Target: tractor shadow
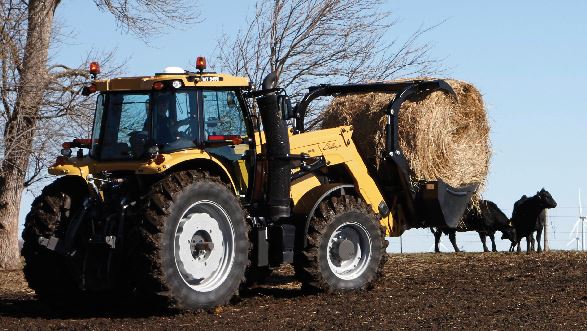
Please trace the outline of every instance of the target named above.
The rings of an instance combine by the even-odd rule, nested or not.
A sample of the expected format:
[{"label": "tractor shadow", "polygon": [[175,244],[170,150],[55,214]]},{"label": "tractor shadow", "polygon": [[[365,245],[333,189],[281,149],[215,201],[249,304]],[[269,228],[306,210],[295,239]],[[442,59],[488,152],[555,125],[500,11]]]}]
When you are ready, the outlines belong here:
[{"label": "tractor shadow", "polygon": [[[38,300],[31,290],[25,291],[0,291],[0,321],[3,317],[20,318],[38,318],[51,320],[60,319],[79,319],[106,318],[110,319],[139,318],[173,316],[183,312],[177,309],[163,308],[159,306],[148,306],[144,300],[134,297],[118,302],[110,302],[81,307],[52,307]],[[262,284],[255,285],[239,290],[239,296],[232,300],[230,304],[247,304],[256,300],[273,299],[290,299],[312,295],[313,292],[302,289],[301,283],[297,281],[290,266],[286,266],[275,270]],[[207,313],[213,312],[213,309],[196,311],[196,312]]]},{"label": "tractor shadow", "polygon": [[[140,298],[133,296],[120,302],[97,303],[76,307],[52,307],[38,300],[34,294],[30,291],[0,292],[0,320],[4,317],[9,317],[21,319],[27,318],[54,319],[81,319],[102,318],[115,319],[175,316],[184,312],[179,309],[164,308],[147,305],[145,301]],[[267,279],[261,284],[241,289],[238,296],[231,301],[232,305],[249,304],[257,300],[262,300],[266,298],[275,299],[289,299],[311,295],[309,291],[302,290],[301,284],[289,272],[278,269]],[[214,313],[214,309],[203,309],[192,313]]]},{"label": "tractor shadow", "polygon": [[176,315],[179,311],[171,309],[157,309],[138,304],[135,300],[116,303],[108,306],[103,305],[90,307],[82,307],[54,308],[47,305],[38,300],[33,295],[25,295],[21,296],[11,297],[6,298],[0,297],[0,320],[2,317],[23,318],[39,318],[51,320],[56,319],[77,319],[100,318],[116,319],[119,318],[143,318],[157,316],[169,316]]}]

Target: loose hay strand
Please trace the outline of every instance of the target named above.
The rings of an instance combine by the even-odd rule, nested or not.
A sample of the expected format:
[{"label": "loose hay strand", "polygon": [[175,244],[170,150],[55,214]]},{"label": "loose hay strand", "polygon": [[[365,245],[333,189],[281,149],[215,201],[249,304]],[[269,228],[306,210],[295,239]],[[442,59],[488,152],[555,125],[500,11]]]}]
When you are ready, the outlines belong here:
[{"label": "loose hay strand", "polygon": [[[412,181],[425,180],[435,180],[439,178],[453,186],[459,186],[475,183],[480,185],[478,192],[482,191],[487,178],[491,153],[489,134],[490,127],[482,97],[479,91],[471,84],[455,80],[446,80],[456,92],[458,101],[442,92],[434,92],[422,100],[412,100],[404,102],[399,113],[398,123],[399,144],[409,164]],[[324,111],[323,116],[322,128],[329,128],[344,125],[352,125],[354,129],[353,138],[361,155],[368,163],[372,159],[379,169],[382,153],[385,148],[385,118],[384,109],[393,98],[394,94],[376,93],[342,95],[336,97]],[[476,199],[480,198],[480,194],[476,194]]]}]

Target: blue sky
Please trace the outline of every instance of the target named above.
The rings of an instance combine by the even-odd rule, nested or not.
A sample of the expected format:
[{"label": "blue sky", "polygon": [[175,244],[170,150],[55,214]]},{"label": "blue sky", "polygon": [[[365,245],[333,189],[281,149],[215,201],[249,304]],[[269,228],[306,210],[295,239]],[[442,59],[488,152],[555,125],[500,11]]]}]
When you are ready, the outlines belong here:
[{"label": "blue sky", "polygon": [[[552,211],[551,243],[554,248],[568,248],[569,235],[578,213],[578,188],[583,188],[587,196],[587,177],[584,170],[587,159],[585,124],[587,120],[587,103],[583,89],[587,68],[583,60],[587,58],[587,2],[583,1],[451,1],[404,1],[386,1],[385,8],[391,10],[399,21],[389,37],[407,36],[421,25],[429,25],[445,21],[421,40],[433,45],[432,55],[442,60],[447,72],[446,76],[468,81],[476,85],[484,95],[491,124],[491,139],[494,152],[485,198],[495,201],[509,216],[513,203],[523,194],[531,195],[543,187],[552,193],[560,207]],[[118,57],[129,60],[125,71],[130,75],[151,74],[167,66],[191,67],[198,55],[212,56],[220,34],[234,32],[243,24],[244,18],[254,6],[254,1],[200,0],[203,22],[192,26],[173,29],[151,41],[149,45],[115,28],[115,22],[110,16],[96,11],[90,1],[63,1],[56,15],[71,38],[56,51],[54,61],[76,66],[90,49],[105,50],[116,48]],[[428,251],[433,241],[428,229],[407,232],[402,240],[405,251]],[[476,234],[459,234],[457,238],[464,249],[472,251],[480,248]],[[399,239],[392,239],[392,251],[399,251]],[[30,205],[30,196],[23,203],[23,215]],[[505,249],[507,245],[504,241],[498,248]]]},{"label": "blue sky", "polygon": [[[492,1],[488,2],[468,1],[420,1],[389,1],[389,8],[394,11],[408,31],[423,23],[448,20],[425,37],[434,45],[434,54],[445,60],[449,76],[474,83],[484,95],[492,128],[491,135],[493,155],[485,197],[496,202],[509,216],[514,201],[524,194],[533,194],[543,186],[550,191],[559,204],[559,208],[551,211],[551,242],[553,247],[562,249],[576,247],[568,244],[569,236],[578,213],[578,188],[587,189],[587,177],[584,170],[587,159],[586,140],[584,125],[587,119],[587,103],[581,80],[587,78],[587,66],[582,62],[587,56],[587,1]],[[468,250],[479,250],[476,235],[458,236]],[[427,241],[429,236],[420,238]]]}]

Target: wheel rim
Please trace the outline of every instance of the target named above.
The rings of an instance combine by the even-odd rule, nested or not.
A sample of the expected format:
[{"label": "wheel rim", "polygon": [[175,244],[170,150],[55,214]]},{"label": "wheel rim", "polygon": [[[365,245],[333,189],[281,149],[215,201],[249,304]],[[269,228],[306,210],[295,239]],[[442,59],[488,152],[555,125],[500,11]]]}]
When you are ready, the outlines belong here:
[{"label": "wheel rim", "polygon": [[174,255],[176,266],[184,282],[193,289],[200,292],[211,292],[223,284],[231,270],[234,260],[234,230],[232,222],[225,209],[213,201],[203,200],[192,204],[183,214],[175,230]]},{"label": "wheel rim", "polygon": [[328,264],[332,272],[339,278],[346,280],[350,280],[355,279],[361,275],[366,269],[371,258],[371,237],[365,227],[359,223],[349,222],[341,225],[333,232],[329,239],[327,249],[327,256]]}]

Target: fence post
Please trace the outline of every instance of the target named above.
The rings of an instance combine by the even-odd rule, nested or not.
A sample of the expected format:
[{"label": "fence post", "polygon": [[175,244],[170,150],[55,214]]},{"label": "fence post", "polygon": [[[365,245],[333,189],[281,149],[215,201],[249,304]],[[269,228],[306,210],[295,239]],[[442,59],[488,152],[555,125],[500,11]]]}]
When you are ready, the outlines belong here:
[{"label": "fence post", "polygon": [[549,220],[548,209],[546,209],[545,212],[546,212],[546,216],[544,228],[544,251],[548,251],[549,249],[549,239],[548,241],[549,234],[549,230],[548,232],[549,226]]}]

